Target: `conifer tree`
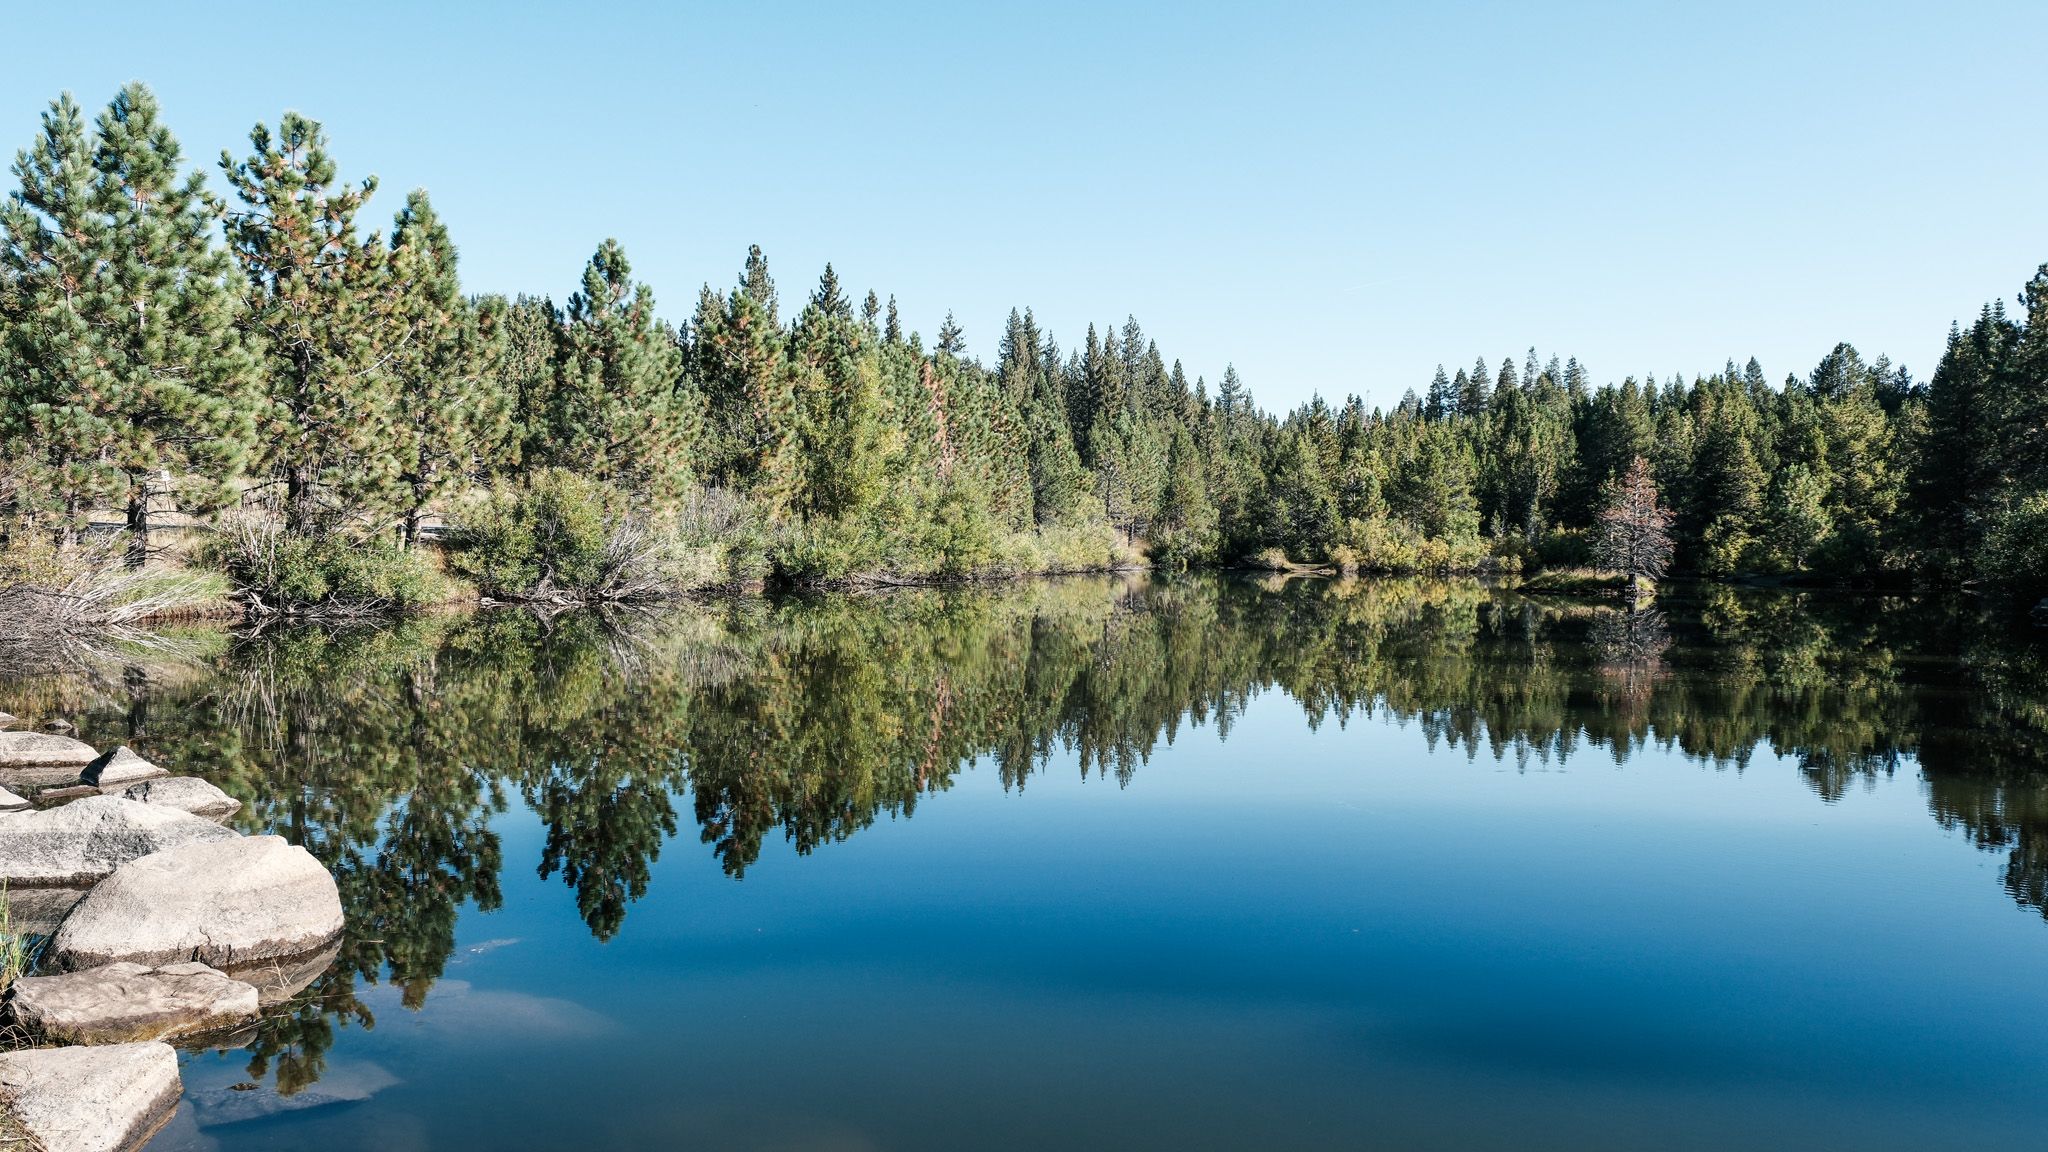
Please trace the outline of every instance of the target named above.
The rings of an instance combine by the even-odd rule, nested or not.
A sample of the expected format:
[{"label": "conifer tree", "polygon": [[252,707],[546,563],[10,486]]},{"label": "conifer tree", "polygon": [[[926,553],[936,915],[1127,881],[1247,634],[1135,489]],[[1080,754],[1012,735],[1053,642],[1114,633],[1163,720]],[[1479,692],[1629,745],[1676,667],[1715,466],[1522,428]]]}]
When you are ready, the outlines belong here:
[{"label": "conifer tree", "polygon": [[246,338],[261,346],[268,394],[258,428],[271,471],[284,488],[284,511],[288,529],[305,534],[392,504],[397,490],[397,392],[389,361],[405,337],[392,311],[384,249],[375,236],[358,237],[354,220],[377,186],[373,176],[354,187],[340,182],[319,123],[287,111],[275,131],[260,122],[251,132],[252,154],[238,163],[224,151],[220,166],[242,206],[228,213],[226,231],[231,249],[248,282],[249,305],[241,320]]},{"label": "conifer tree", "polygon": [[1458,402],[1458,393],[1454,391],[1451,378],[1446,375],[1443,365],[1439,364],[1424,402],[1424,412],[1426,419],[1439,422],[1456,409]]},{"label": "conifer tree", "polygon": [[461,489],[501,457],[511,433],[511,404],[500,370],[508,315],[501,300],[482,313],[461,295],[457,273],[457,254],[446,229],[423,190],[413,191],[395,221],[389,259],[399,321],[411,334],[391,359],[397,390],[400,481],[404,484],[403,537],[408,548],[417,543],[423,516],[431,503]]},{"label": "conifer tree", "polygon": [[777,290],[769,272],[766,259],[759,245],[750,245],[743,273],[741,291],[761,310],[770,326],[779,325]]},{"label": "conifer tree", "polygon": [[1832,521],[1827,507],[1828,492],[1825,483],[1803,464],[1795,463],[1785,468],[1773,482],[1770,501],[1769,530],[1771,541],[1783,563],[1793,571],[1801,570],[1829,533]]},{"label": "conifer tree", "polygon": [[132,83],[121,90],[98,120],[88,142],[77,105],[64,96],[44,116],[42,134],[14,165],[23,185],[0,209],[0,261],[11,288],[0,296],[0,325],[8,333],[0,357],[16,380],[0,394],[0,434],[25,441],[69,533],[87,506],[105,500],[126,511],[128,563],[139,566],[147,555],[152,503],[170,495],[191,511],[224,499],[251,443],[255,364],[235,328],[240,302],[228,258],[212,237],[220,209],[205,193],[201,173],[180,174],[182,155],[148,87]]},{"label": "conifer tree", "polygon": [[657,319],[652,290],[632,279],[630,261],[616,240],[606,239],[594,253],[567,308],[544,449],[546,462],[601,479],[642,497],[673,496],[692,484],[695,446],[700,417],[696,392],[685,383],[678,334]]},{"label": "conifer tree", "polygon": [[1214,547],[1218,520],[1216,509],[1209,499],[1202,465],[1197,448],[1185,429],[1175,426],[1170,442],[1154,537],[1156,548],[1155,559],[1173,567],[1185,567],[1191,562],[1206,558]]},{"label": "conifer tree", "polygon": [[500,477],[527,474],[527,462],[544,459],[555,378],[555,359],[561,345],[561,315],[551,300],[521,294],[497,312],[499,332],[491,344],[498,357],[498,391],[511,411],[511,424],[497,460],[491,462],[493,474]]},{"label": "conifer tree", "polygon": [[[878,361],[863,352],[859,334],[830,265],[796,324],[790,343],[790,364],[795,377],[796,410],[793,428],[802,482],[792,496],[796,509],[807,518],[857,518],[882,495],[884,480],[882,408]],[[937,436],[945,437],[944,400],[934,399],[939,408]]]},{"label": "conifer tree", "polygon": [[948,355],[959,356],[965,353],[964,330],[955,320],[953,313],[949,310],[939,330],[935,350]]}]

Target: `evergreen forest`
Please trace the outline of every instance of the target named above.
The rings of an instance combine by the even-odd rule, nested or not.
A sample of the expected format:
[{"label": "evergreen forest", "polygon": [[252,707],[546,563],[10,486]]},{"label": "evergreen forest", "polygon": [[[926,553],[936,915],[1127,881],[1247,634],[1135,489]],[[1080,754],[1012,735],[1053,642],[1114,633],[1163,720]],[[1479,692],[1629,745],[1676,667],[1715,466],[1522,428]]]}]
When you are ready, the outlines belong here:
[{"label": "evergreen forest", "polygon": [[921,582],[1140,566],[1308,566],[1364,572],[1524,572],[1589,565],[1600,513],[1641,460],[1669,518],[1674,573],[1866,586],[1980,587],[2031,602],[2048,591],[2048,266],[1950,331],[1946,351],[1925,380],[1843,342],[1812,367],[1774,381],[1754,358],[1685,378],[1598,378],[1575,358],[1530,350],[1443,367],[1390,408],[1316,398],[1285,413],[1262,407],[1234,368],[1191,374],[1131,318],[1056,337],[1021,306],[977,337],[950,316],[931,337],[904,328],[893,297],[845,284],[830,265],[789,292],[752,248],[731,285],[658,298],[616,241],[599,241],[568,299],[466,293],[451,232],[423,190],[392,204],[373,178],[346,180],[319,123],[289,112],[206,169],[185,154],[148,87],[131,83],[95,115],[63,95],[12,164],[16,185],[0,207],[0,583],[74,580],[77,555],[132,573],[172,562],[219,572],[266,610],[356,603],[396,609],[446,596],[450,580],[497,598],[625,598],[692,588]]}]

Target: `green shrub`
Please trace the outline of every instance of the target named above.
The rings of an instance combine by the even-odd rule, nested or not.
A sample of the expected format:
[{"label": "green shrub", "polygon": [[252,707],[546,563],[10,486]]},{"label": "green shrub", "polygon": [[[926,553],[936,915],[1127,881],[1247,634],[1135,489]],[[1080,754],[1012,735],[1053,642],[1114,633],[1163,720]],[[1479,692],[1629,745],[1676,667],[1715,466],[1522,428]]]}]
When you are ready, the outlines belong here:
[{"label": "green shrub", "polygon": [[578,594],[597,588],[604,580],[608,542],[625,515],[625,497],[606,484],[560,469],[541,469],[523,487],[501,488],[472,502],[458,513],[449,539],[451,567],[474,580],[486,595],[510,600],[559,591]]},{"label": "green shrub", "polygon": [[316,536],[290,533],[270,519],[245,516],[228,518],[203,553],[203,560],[222,572],[257,609],[299,614],[351,614],[406,613],[447,599],[452,588],[425,557],[385,538],[360,539],[339,533]]},{"label": "green shrub", "polygon": [[1367,520],[1353,520],[1346,524],[1345,541],[1358,570],[1385,573],[1420,573],[1473,572],[1489,566],[1488,542],[1476,535],[1448,538],[1430,537],[1404,520],[1375,517]]},{"label": "green shrub", "polygon": [[1071,573],[1131,566],[1142,562],[1142,557],[1108,524],[1101,520],[1073,519],[1047,524],[1026,538],[1031,561],[1017,570],[1050,573]]},{"label": "green shrub", "polygon": [[672,596],[698,588],[756,583],[765,571],[765,545],[751,506],[723,490],[698,491],[660,515],[640,510],[618,489],[563,469],[542,469],[524,487],[502,488],[474,501],[458,513],[450,541],[450,565],[473,580],[485,594],[502,599],[624,600]]}]

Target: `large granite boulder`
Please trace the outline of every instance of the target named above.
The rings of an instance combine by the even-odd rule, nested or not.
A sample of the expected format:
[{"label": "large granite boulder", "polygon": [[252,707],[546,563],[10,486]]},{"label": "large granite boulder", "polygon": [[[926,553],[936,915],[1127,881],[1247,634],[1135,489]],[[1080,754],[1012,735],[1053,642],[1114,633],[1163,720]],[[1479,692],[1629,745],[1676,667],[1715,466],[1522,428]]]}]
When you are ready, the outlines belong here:
[{"label": "large granite boulder", "polygon": [[182,1090],[175,1051],[164,1043],[154,1042],[106,1046],[39,1049],[0,1053],[0,1090],[12,1119],[48,1152],[131,1152],[146,1143],[173,1114]]},{"label": "large granite boulder", "polygon": [[10,989],[9,1007],[14,1021],[42,1038],[68,1044],[115,1044],[224,1032],[255,1020],[260,1005],[257,989],[198,962],[187,962],[154,968],[123,962],[74,973],[19,978]]},{"label": "large granite boulder", "polygon": [[108,789],[168,775],[166,771],[134,752],[124,744],[94,759],[79,775],[82,783],[100,789]]},{"label": "large granite boulder", "polygon": [[131,861],[100,883],[73,909],[50,942],[48,956],[61,970],[75,971],[121,961],[153,965],[194,959],[232,974],[311,956],[335,940],[343,928],[343,912],[334,879],[311,854],[277,836],[231,837],[192,842]]},{"label": "large granite boulder", "polygon": [[120,794],[126,798],[139,802],[176,808],[202,817],[218,819],[232,814],[241,807],[241,803],[207,781],[194,777],[169,777],[133,784]]},{"label": "large granite boulder", "polygon": [[94,883],[130,861],[185,844],[237,840],[236,834],[211,822],[178,809],[109,796],[92,796],[55,809],[0,816],[0,882],[10,887],[63,887]]}]

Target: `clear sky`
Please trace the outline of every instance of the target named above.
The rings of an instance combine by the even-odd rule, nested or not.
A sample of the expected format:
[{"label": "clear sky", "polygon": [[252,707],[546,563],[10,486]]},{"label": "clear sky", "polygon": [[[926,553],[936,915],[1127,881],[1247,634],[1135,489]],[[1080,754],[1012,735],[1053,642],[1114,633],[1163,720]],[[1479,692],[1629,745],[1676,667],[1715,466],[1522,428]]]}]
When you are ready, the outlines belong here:
[{"label": "clear sky", "polygon": [[385,224],[411,186],[426,186],[455,233],[469,289],[567,294],[598,241],[616,235],[673,318],[686,317],[700,283],[731,284],[751,242],[763,245],[786,300],[806,294],[828,259],[851,287],[897,294],[908,324],[928,334],[954,309],[973,353],[989,358],[1008,309],[1027,304],[1072,348],[1086,326],[1136,314],[1167,355],[1213,381],[1231,360],[1267,405],[1358,392],[1381,404],[1476,356],[1579,355],[1598,380],[1702,371],[1755,354],[1773,379],[1807,370],[1838,339],[1930,373],[1949,323],[2016,289],[2048,255],[2048,156],[2039,121],[2048,100],[2048,4],[2038,0],[1933,3],[897,4],[410,4],[360,0],[347,4],[20,3],[0,24],[0,148],[25,146],[44,103],[67,88],[95,110],[128,78],[152,83],[190,156],[209,166],[257,121],[293,107],[326,123],[345,175],[378,174],[377,220]]}]

